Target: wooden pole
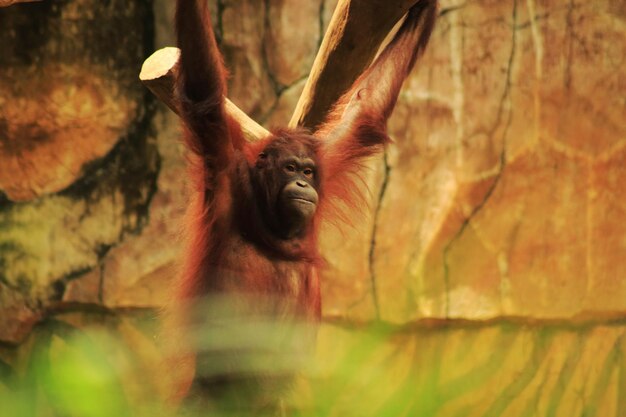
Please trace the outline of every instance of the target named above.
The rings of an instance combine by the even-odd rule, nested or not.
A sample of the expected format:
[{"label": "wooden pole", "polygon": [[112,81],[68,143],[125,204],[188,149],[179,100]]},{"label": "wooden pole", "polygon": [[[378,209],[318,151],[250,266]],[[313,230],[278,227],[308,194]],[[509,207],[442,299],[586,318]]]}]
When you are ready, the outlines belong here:
[{"label": "wooden pole", "polygon": [[382,42],[394,26],[418,0],[340,0],[334,12],[309,76],[290,122],[289,127],[301,126],[314,130],[323,122],[326,115],[333,105],[373,60]]},{"label": "wooden pole", "polygon": [[[167,47],[159,50],[152,54],[143,64],[139,77],[141,81],[155,96],[169,107],[173,111],[179,115],[179,111],[174,92],[174,85],[178,68],[177,64],[180,56],[180,49],[173,47]],[[227,114],[238,122],[241,126],[245,138],[249,141],[255,141],[267,136],[271,133],[261,126],[248,116],[234,104],[230,100],[226,99],[226,110]]]}]

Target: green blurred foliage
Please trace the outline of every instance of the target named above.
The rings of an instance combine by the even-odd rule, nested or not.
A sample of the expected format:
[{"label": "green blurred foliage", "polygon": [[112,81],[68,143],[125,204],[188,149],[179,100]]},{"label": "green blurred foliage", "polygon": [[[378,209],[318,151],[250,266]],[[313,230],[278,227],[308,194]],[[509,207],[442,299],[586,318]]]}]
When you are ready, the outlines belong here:
[{"label": "green blurred foliage", "polygon": [[315,350],[315,358],[290,355],[300,350],[283,349],[285,341],[306,340],[307,327],[292,323],[287,327],[258,319],[243,321],[215,320],[212,327],[198,326],[195,349],[213,358],[198,370],[207,377],[231,373],[272,375],[295,371],[300,375],[288,389],[272,391],[273,385],[267,385],[277,401],[264,403],[241,402],[242,392],[221,392],[219,402],[195,397],[176,410],[164,399],[169,393],[161,387],[176,373],[161,362],[168,362],[162,350],[157,357],[152,349],[161,342],[154,338],[154,326],[138,332],[137,323],[111,315],[102,322],[95,320],[83,326],[71,325],[72,320],[50,319],[38,326],[29,340],[11,358],[0,346],[0,417],[49,417],[204,416],[227,417],[266,416],[323,417],[442,417],[625,416],[626,400],[622,395],[626,376],[626,365],[622,359],[626,350],[626,329],[622,324],[570,326],[559,324],[488,323],[477,325],[439,323],[411,328],[377,325],[362,327],[322,324]]},{"label": "green blurred foliage", "polygon": [[[206,403],[193,404],[174,412],[157,393],[156,382],[146,376],[141,394],[130,398],[139,391],[128,389],[129,374],[141,373],[141,368],[133,362],[141,352],[135,352],[111,332],[98,328],[79,329],[61,321],[51,320],[38,327],[31,340],[32,348],[24,367],[14,370],[5,363],[0,381],[0,417],[106,417],[183,415],[193,417],[206,414]],[[308,364],[301,362],[295,363],[293,358],[281,359],[277,353],[268,354],[267,346],[283,336],[284,329],[266,323],[250,322],[245,326],[229,326],[227,331],[220,334],[214,329],[198,339],[205,349],[240,349],[256,351],[251,360],[238,363],[236,372],[247,371],[268,374],[273,372],[294,371],[299,368],[300,377],[286,395],[281,398],[277,408],[250,411],[250,415],[290,415],[304,417],[343,415],[376,416],[397,415],[407,400],[415,401],[414,389],[398,393],[401,397],[406,394],[406,401],[400,398],[394,399],[394,406],[378,409],[371,408],[372,404],[381,403],[379,387],[392,384],[385,362],[379,360],[380,352],[388,344],[391,333],[381,327],[350,333],[349,337],[342,336],[342,342],[330,357]],[[241,408],[231,409],[227,406],[219,409],[211,409],[209,415],[218,417],[247,415]],[[202,370],[206,373],[222,373],[226,369],[222,358],[214,362],[215,367]],[[428,393],[423,392],[426,406]],[[249,369],[240,368],[250,365]]]}]

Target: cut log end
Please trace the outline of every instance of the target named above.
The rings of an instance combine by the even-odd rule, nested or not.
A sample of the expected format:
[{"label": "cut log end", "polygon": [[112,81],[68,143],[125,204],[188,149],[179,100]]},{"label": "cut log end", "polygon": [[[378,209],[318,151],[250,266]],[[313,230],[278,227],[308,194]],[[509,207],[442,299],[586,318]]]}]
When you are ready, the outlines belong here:
[{"label": "cut log end", "polygon": [[147,58],[142,66],[139,78],[144,82],[157,79],[166,76],[176,65],[180,56],[180,50],[175,47],[165,47],[154,52],[151,56]]},{"label": "cut log end", "polygon": [[[174,92],[178,61],[180,57],[180,49],[173,47],[166,47],[157,51],[147,58],[142,67],[139,77],[141,81],[156,97],[170,108],[175,113],[179,114],[178,104]],[[227,115],[239,123],[246,140],[253,142],[268,136],[271,133],[261,126],[248,116],[226,97],[225,102],[225,108]]]}]

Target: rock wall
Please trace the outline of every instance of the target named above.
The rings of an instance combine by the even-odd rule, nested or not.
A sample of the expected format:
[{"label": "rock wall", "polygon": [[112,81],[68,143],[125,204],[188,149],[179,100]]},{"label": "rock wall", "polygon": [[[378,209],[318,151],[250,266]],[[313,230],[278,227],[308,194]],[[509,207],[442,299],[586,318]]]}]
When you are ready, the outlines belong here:
[{"label": "rock wall", "polygon": [[327,312],[366,320],[375,317],[399,323],[425,318],[462,318],[482,320],[495,317],[564,318],[575,316],[609,316],[624,311],[626,286],[625,231],[620,217],[626,200],[619,190],[626,133],[624,92],[626,88],[623,66],[626,46],[623,40],[624,2],[510,2],[442,2],[443,12],[427,54],[405,86],[389,126],[395,141],[367,179],[372,191],[372,217],[348,238],[329,237],[326,247],[332,266],[325,298]]},{"label": "rock wall", "polygon": [[107,261],[109,251],[132,235],[139,234],[148,223],[162,158],[156,142],[155,102],[137,82],[137,73],[146,55],[153,47],[153,12],[150,0],[128,3],[122,1],[102,2],[81,0],[14,5],[0,11],[0,39],[3,51],[0,57],[0,265],[0,340],[14,343],[20,341],[53,304],[72,296],[72,287],[80,286],[78,300],[96,304],[104,302],[105,281],[97,273],[97,267]]},{"label": "rock wall", "polygon": [[[327,266],[322,273],[324,318],[335,323],[367,323],[378,320],[395,325],[417,326],[416,338],[450,338],[452,345],[437,360],[457,357],[467,340],[474,349],[483,337],[497,353],[511,345],[491,338],[490,323],[516,323],[511,332],[558,362],[522,374],[528,382],[510,390],[529,393],[515,414],[504,399],[485,415],[528,415],[528,403],[545,401],[544,415],[590,415],[589,402],[616,404],[615,376],[588,352],[608,333],[612,341],[605,360],[623,370],[623,320],[626,304],[626,200],[621,183],[626,180],[626,1],[618,0],[590,2],[557,0],[465,1],[445,0],[430,46],[405,86],[388,127],[395,143],[363,173],[371,207],[350,227],[325,229],[322,237]],[[156,48],[173,44],[171,2],[142,0],[138,2],[66,0],[18,5],[0,10],[0,245],[0,342],[0,365],[14,367],[35,323],[96,314],[113,315],[123,321],[164,304],[175,271],[179,248],[179,222],[186,204],[184,153],[178,141],[178,118],[151,97],[136,80],[142,61]],[[269,127],[288,122],[337,1],[213,0],[211,4],[217,37],[231,71],[229,98],[247,113]],[[582,405],[560,410],[559,384],[550,372],[590,381],[598,389],[579,389]],[[536,356],[532,351],[526,359],[514,359],[498,378],[509,378]],[[462,325],[448,334],[428,323],[445,318]],[[557,327],[551,347],[544,351],[543,324]],[[499,384],[485,376],[484,404]],[[600,415],[623,415],[626,406],[621,402]],[[430,410],[428,415],[460,415],[458,410]],[[580,356],[591,355],[572,372],[570,364]],[[332,330],[322,332],[321,346],[334,338]],[[544,398],[538,390],[543,381],[553,389]],[[462,329],[467,320],[487,327]],[[457,370],[446,367],[442,372],[450,378]],[[540,323],[528,330],[523,323]],[[464,386],[455,386],[461,399]]]}]

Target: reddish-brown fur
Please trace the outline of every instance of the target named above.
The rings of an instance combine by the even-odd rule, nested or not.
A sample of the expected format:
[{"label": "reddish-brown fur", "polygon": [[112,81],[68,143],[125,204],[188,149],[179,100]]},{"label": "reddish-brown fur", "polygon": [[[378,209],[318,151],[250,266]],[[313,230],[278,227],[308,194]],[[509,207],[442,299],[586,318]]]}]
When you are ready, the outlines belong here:
[{"label": "reddish-brown fur", "polygon": [[[177,89],[181,103],[180,108],[185,130],[185,141],[191,153],[190,171],[194,186],[192,201],[188,209],[186,232],[188,239],[183,269],[180,276],[175,312],[185,320],[188,304],[207,295],[222,294],[242,298],[259,295],[272,297],[272,303],[282,303],[275,318],[279,321],[294,318],[315,324],[320,318],[320,293],[317,272],[320,262],[317,243],[319,226],[322,221],[351,220],[354,210],[363,201],[354,182],[355,174],[364,159],[378,152],[389,141],[385,126],[397,98],[401,85],[428,41],[436,15],[436,0],[418,1],[393,40],[377,60],[341,99],[327,118],[327,122],[312,135],[302,131],[281,130],[257,143],[246,143],[239,125],[225,113],[224,104],[226,71],[213,34],[205,1],[178,0],[176,16],[178,43],[182,52]],[[321,178],[319,188],[320,204],[308,232],[302,237],[284,240],[271,236],[255,208],[255,201],[250,186],[250,167],[254,167],[257,155],[278,138],[283,138],[285,147],[306,147],[318,164]]]}]

